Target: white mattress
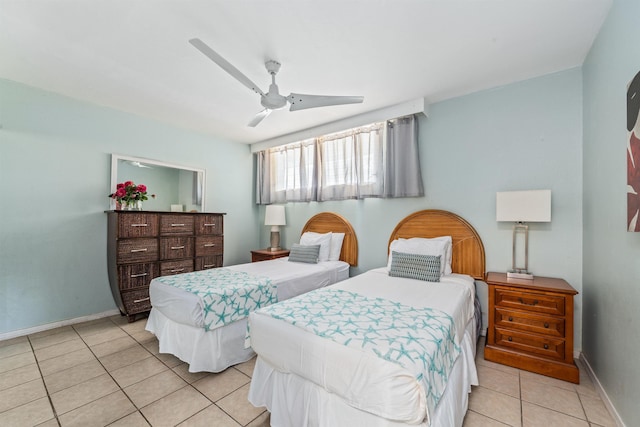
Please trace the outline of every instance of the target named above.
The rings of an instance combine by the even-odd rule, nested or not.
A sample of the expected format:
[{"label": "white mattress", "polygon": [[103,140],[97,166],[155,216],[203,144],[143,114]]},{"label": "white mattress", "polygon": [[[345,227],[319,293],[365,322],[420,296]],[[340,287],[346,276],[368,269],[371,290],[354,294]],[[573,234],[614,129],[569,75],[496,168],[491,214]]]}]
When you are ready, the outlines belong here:
[{"label": "white mattress", "polygon": [[[202,326],[203,316],[199,298],[186,291],[151,281],[150,289],[152,308],[145,329],[154,334],[159,339],[159,352],[172,354],[189,364],[189,372],[220,372],[232,365],[246,361],[255,355],[251,348],[244,348],[247,318],[207,332]],[[277,287],[278,300],[284,300],[319,287],[323,287],[348,278],[349,274],[349,264],[341,261],[310,264],[289,262],[287,257],[274,260],[231,266],[229,268],[254,274],[269,276]]]},{"label": "white mattress", "polygon": [[[349,264],[341,261],[331,261],[314,264],[288,262],[288,257],[272,260],[225,267],[237,271],[241,271],[260,276],[268,276],[277,287],[278,300],[281,301],[317,288],[326,286],[348,278],[349,274]],[[204,317],[201,299],[196,295],[181,289],[152,280],[149,291],[151,304],[154,310],[159,310],[165,317],[179,323],[199,327],[204,327]]]},{"label": "white mattress", "polygon": [[[288,381],[296,382],[293,378],[307,379],[309,391],[317,386],[323,393],[313,393],[317,398],[327,393],[333,397],[338,396],[345,405],[378,418],[412,425],[423,423],[427,418],[426,400],[424,393],[413,375],[400,366],[377,357],[317,336],[292,325],[272,318],[257,311],[251,314],[249,320],[251,327],[251,345],[267,368],[285,375]],[[468,338],[463,337],[471,324],[475,329],[474,310],[474,280],[470,276],[452,275],[443,277],[441,282],[434,283],[388,276],[386,269],[381,268],[360,275],[334,285],[335,288],[356,292],[366,296],[384,298],[416,307],[429,307],[444,311],[453,317],[456,328],[456,341],[468,354],[462,354],[455,363],[463,362],[463,367],[457,369],[463,372],[461,388],[478,381],[473,358],[474,329],[470,329]],[[277,391],[264,391],[264,386],[257,378],[251,387],[250,400],[255,405],[267,405]],[[331,425],[320,421],[313,416],[301,425]],[[272,419],[281,419],[282,414],[274,414],[272,409]],[[330,420],[325,414],[321,419]]]}]

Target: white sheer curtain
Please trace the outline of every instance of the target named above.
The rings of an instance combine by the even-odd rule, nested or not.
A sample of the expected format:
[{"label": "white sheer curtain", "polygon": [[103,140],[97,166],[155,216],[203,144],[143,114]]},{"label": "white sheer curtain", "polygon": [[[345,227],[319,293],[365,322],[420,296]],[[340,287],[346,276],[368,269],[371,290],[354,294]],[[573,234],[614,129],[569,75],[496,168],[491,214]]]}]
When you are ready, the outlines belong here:
[{"label": "white sheer curtain", "polygon": [[358,199],[368,197],[383,197],[383,168],[382,131],[385,123],[379,123],[373,125],[323,137],[318,139],[318,201],[353,199]]},{"label": "white sheer curtain", "polygon": [[315,138],[301,142],[273,148],[259,153],[257,169],[257,203],[261,204],[280,203],[291,201],[311,201],[316,200],[316,180],[314,171],[316,162],[315,158],[316,144]]}]

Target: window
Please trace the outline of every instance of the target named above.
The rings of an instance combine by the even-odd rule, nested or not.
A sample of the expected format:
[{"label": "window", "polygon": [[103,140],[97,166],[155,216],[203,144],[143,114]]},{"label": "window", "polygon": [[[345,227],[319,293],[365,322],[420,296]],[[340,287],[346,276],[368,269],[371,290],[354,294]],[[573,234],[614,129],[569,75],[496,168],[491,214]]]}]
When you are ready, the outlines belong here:
[{"label": "window", "polygon": [[[414,118],[410,116],[401,120],[395,120],[393,125],[389,122],[381,122],[362,127],[269,149],[258,153],[257,192],[257,204],[281,203],[291,201],[317,201],[407,196],[407,192],[397,192],[385,187],[385,180],[395,185],[399,182],[411,182],[419,191],[409,193],[413,195],[422,195],[422,182],[417,151],[418,144]],[[405,122],[410,124],[413,130],[397,134]]]}]

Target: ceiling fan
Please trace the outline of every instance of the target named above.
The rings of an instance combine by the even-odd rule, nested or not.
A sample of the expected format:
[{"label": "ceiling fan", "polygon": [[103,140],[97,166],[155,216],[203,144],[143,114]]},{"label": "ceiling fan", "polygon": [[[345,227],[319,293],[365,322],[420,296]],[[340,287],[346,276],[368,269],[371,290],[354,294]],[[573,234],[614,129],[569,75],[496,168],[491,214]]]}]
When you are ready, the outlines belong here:
[{"label": "ceiling fan", "polygon": [[265,63],[265,67],[271,76],[272,82],[267,93],[264,93],[260,88],[241,72],[206,44],[198,38],[188,40],[191,44],[241,83],[261,96],[261,103],[265,108],[260,112],[249,122],[248,126],[255,127],[274,110],[284,108],[289,102],[290,106],[289,111],[294,111],[312,108],[336,105],[362,103],[365,98],[361,96],[331,96],[315,95],[292,93],[287,96],[280,95],[278,87],[275,81],[275,77],[280,68],[281,64],[276,61],[270,60]]}]

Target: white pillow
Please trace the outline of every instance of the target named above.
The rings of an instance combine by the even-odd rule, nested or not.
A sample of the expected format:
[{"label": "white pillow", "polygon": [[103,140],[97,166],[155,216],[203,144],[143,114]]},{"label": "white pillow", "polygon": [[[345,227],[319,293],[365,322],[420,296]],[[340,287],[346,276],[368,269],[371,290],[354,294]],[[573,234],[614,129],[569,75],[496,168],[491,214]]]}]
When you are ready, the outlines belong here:
[{"label": "white pillow", "polygon": [[300,245],[320,245],[320,250],[318,258],[319,262],[328,261],[330,252],[331,238],[332,232],[322,234],[313,232],[304,232],[300,239]]},{"label": "white pillow", "polygon": [[329,261],[339,261],[342,246],[345,235],[345,233],[340,233],[332,232],[329,257]]},{"label": "white pillow", "polygon": [[449,235],[447,237],[431,239],[421,238],[413,238],[407,239],[401,238],[393,241],[390,246],[387,270],[389,271],[391,267],[393,251],[413,254],[439,256],[443,262],[441,262],[440,273],[442,275],[451,273],[446,273],[447,270],[446,265],[448,265],[450,270],[450,262],[446,262],[447,258],[447,247],[451,247]]},{"label": "white pillow", "polygon": [[431,240],[441,240],[447,242],[445,258],[442,258],[442,263],[444,263],[444,275],[448,275],[452,274],[452,266],[451,268],[452,260],[452,240],[451,236],[441,236],[443,237],[438,237]]}]

